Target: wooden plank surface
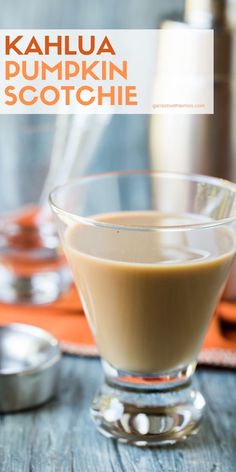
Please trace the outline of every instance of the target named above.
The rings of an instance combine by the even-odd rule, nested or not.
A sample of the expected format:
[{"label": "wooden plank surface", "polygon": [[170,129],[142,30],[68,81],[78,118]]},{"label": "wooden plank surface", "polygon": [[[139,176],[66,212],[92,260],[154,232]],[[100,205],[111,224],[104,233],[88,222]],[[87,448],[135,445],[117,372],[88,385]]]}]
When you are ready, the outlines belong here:
[{"label": "wooden plank surface", "polygon": [[[198,435],[182,445],[173,448],[153,449],[140,449],[119,444],[111,440],[107,440],[97,433],[89,417],[89,405],[101,378],[101,369],[98,361],[78,358],[64,357],[60,390],[57,400],[40,409],[20,414],[0,416],[0,472],[150,472],[236,472],[236,373],[225,370],[201,369],[195,377],[195,382],[205,396],[208,404],[206,416]],[[47,1],[37,0],[6,1],[0,0],[1,12],[0,27],[6,28],[152,28],[157,26],[162,16],[166,17],[175,9],[181,11],[183,0],[99,0],[53,0]],[[148,148],[148,116],[115,116],[92,164],[91,170],[110,170],[120,168],[145,167]]]},{"label": "wooden plank surface", "polygon": [[199,434],[185,443],[171,448],[143,449],[119,444],[115,441],[103,438],[95,429],[89,415],[89,405],[96,389],[101,379],[101,369],[98,359],[86,359],[64,356],[62,364],[62,374],[58,399],[42,408],[23,413],[0,416],[0,472],[128,472],[236,472],[236,372],[224,370],[206,369],[200,369],[195,377],[195,384],[203,393],[207,401],[207,413]]}]

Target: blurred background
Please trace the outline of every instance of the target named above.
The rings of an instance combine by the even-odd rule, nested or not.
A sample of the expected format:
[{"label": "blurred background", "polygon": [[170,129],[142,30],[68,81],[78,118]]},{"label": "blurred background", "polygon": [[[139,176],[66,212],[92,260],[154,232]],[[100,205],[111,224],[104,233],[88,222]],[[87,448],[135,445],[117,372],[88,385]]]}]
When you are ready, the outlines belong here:
[{"label": "blurred background", "polygon": [[[157,28],[163,18],[182,14],[184,2],[183,0],[58,0],[43,1],[39,0],[22,0],[18,2],[11,0],[7,2],[0,0],[1,15],[0,20],[0,27],[5,29],[16,28],[27,28],[31,29],[38,28],[92,28]],[[145,115],[120,116],[116,114],[109,124],[90,163],[87,172],[102,171],[107,171],[119,169],[146,168],[148,164],[148,131],[149,117]],[[0,158],[2,162],[5,154],[5,166],[11,166],[9,161],[14,137],[5,135],[13,132],[9,124],[9,117],[0,116]],[[48,115],[46,119],[46,127],[48,124],[48,136],[43,140],[38,135],[38,141],[41,141],[42,149],[34,147],[34,163],[28,152],[28,158],[25,154],[25,148],[21,151],[27,161],[27,167],[29,175],[34,176],[35,161],[46,152],[45,144],[50,138],[50,125],[53,124],[54,119]],[[35,127],[43,121],[45,127],[45,117],[35,116],[26,116],[21,119],[24,130],[33,123]],[[0,189],[2,187],[0,175]],[[28,186],[28,192],[32,191]]]},{"label": "blurred background", "polygon": [[[49,191],[55,186],[77,175],[118,170],[137,169],[153,169],[205,174],[229,179],[236,182],[236,0],[38,0],[0,1],[0,28],[5,29],[123,29],[133,29],[164,28],[168,29],[191,28],[213,28],[215,44],[214,53],[214,115],[116,115],[107,117],[103,115],[66,116],[60,115],[0,115],[0,213],[7,215],[7,219],[0,219],[0,250],[7,258],[12,252],[12,231],[17,234],[17,251],[19,247],[19,233],[40,232]],[[55,251],[51,237],[42,236],[41,247]],[[194,53],[193,61],[199,61],[204,56],[198,47]],[[34,217],[29,226],[21,216],[30,212]],[[172,52],[157,50],[157,60]],[[32,252],[39,244],[34,235],[31,239]],[[23,283],[24,292],[26,286],[24,274]],[[39,208],[35,218],[35,207]]]},{"label": "blurred background", "polygon": [[[4,1],[0,0],[1,15],[0,20],[0,27],[5,29],[36,28],[52,29],[65,28],[86,28],[90,29],[103,28],[174,28],[186,26],[201,28],[215,28],[215,117],[182,117],[150,119],[148,115],[114,116],[106,126],[102,139],[98,141],[92,157],[83,169],[83,173],[150,167],[150,152],[151,154],[151,166],[160,169],[203,173],[220,176],[235,180],[236,174],[235,154],[236,98],[235,88],[236,66],[236,37],[234,33],[236,22],[236,0],[50,0],[46,1],[38,0]],[[25,202],[34,196],[38,182],[38,195],[41,191],[42,181],[47,170],[49,155],[52,151],[55,117],[26,115],[21,117],[0,116],[0,190],[9,174],[18,176],[19,164],[25,163],[25,176],[37,177],[33,186],[28,182]],[[14,179],[9,184],[12,188],[12,196],[17,187]],[[5,208],[12,206],[14,202],[5,202]],[[25,180],[22,179],[21,186],[25,187]],[[4,195],[0,193],[0,200],[4,200]]]},{"label": "blurred background", "polygon": [[[150,117],[146,115],[134,115],[96,116],[38,115],[28,114],[26,115],[0,115],[0,291],[0,300],[9,303],[44,303],[53,301],[60,293],[66,289],[70,281],[60,254],[57,249],[58,245],[53,226],[48,223],[49,216],[47,203],[49,191],[56,185],[78,175],[105,171],[149,168],[149,129]],[[181,15],[183,8],[183,0],[50,0],[46,1],[38,0],[4,1],[0,0],[0,29],[67,29],[157,28],[163,18],[174,14]]]}]

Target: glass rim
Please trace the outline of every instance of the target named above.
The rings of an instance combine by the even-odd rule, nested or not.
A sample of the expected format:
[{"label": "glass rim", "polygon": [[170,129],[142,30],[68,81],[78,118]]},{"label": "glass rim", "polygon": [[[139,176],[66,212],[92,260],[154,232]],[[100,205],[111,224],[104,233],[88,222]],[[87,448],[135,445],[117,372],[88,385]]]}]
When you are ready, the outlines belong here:
[{"label": "glass rim", "polygon": [[55,187],[49,194],[49,204],[55,212],[68,217],[79,223],[105,229],[118,229],[124,231],[138,231],[149,232],[172,231],[183,231],[205,229],[231,223],[236,221],[236,207],[235,210],[235,214],[231,216],[214,220],[204,222],[173,225],[160,225],[150,226],[117,224],[99,221],[94,217],[85,217],[64,209],[55,203],[54,198],[58,193],[64,190],[69,189],[82,183],[100,179],[118,176],[156,176],[181,180],[206,183],[219,188],[231,190],[236,195],[236,184],[228,180],[221,178],[205,175],[190,173],[189,174],[169,171],[145,170],[130,170],[126,171],[116,171],[100,173],[94,173],[68,180],[68,181]]}]

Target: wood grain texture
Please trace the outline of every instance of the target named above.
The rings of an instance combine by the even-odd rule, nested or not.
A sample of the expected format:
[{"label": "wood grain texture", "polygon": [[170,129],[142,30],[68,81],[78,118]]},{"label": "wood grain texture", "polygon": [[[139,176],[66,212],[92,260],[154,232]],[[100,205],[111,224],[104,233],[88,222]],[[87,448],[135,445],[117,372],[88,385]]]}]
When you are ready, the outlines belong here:
[{"label": "wood grain texture", "polygon": [[[155,472],[235,472],[236,464],[236,372],[200,369],[195,378],[195,382],[204,394],[208,404],[206,416],[198,435],[182,445],[172,448],[138,450],[138,448],[120,445],[114,441],[103,438],[95,429],[89,416],[89,405],[101,378],[101,369],[98,361],[64,356],[61,383],[58,399],[40,409],[19,414],[0,416],[0,472]],[[14,0],[0,0],[1,13],[0,28],[152,28],[157,26],[161,18],[169,15],[174,9],[180,12],[183,5],[183,0],[50,0],[22,0],[18,3]],[[116,116],[112,121],[93,161],[91,171],[145,167],[148,150],[148,116]]]},{"label": "wood grain texture", "polygon": [[89,415],[89,405],[101,378],[101,370],[99,361],[95,359],[87,359],[65,356],[63,359],[61,381],[58,399],[39,409],[17,414],[0,416],[0,472],[143,472],[235,472],[236,456],[236,395],[236,373],[232,371],[208,369],[199,369],[195,377],[195,384],[203,393],[207,401],[207,411],[206,416],[198,435],[190,439],[185,443],[171,448],[153,449],[143,449],[119,444],[115,441],[104,438],[96,431]]}]

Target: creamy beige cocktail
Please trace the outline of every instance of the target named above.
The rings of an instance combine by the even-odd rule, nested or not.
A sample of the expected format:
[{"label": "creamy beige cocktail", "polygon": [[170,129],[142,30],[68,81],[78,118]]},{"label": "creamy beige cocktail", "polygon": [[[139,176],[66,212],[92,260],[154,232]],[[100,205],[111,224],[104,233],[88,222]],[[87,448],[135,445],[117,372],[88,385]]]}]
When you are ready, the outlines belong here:
[{"label": "creamy beige cocktail", "polygon": [[[195,246],[189,234],[189,241],[177,232],[170,236],[163,233],[155,233],[120,231],[116,228],[107,230],[104,238],[104,229],[76,224],[67,229],[65,248],[82,301],[102,357],[116,368],[140,373],[163,372],[185,366],[195,360],[200,348],[211,316],[214,310],[234,255],[234,234],[226,228],[219,228],[217,232],[208,234],[208,250],[199,250],[199,243]],[[198,222],[195,216],[163,215],[153,212],[123,212],[98,216],[96,220],[117,225],[152,227],[171,224],[182,224]]]},{"label": "creamy beige cocktail", "polygon": [[204,396],[190,384],[199,351],[231,266],[235,251],[236,209],[236,184],[205,176],[191,176],[169,173],[131,171],[97,175],[80,178],[56,189],[51,194],[51,202],[65,252],[71,267],[87,318],[93,331],[102,361],[104,380],[91,405],[91,415],[99,430],[106,436],[118,438],[123,442],[140,446],[173,444],[197,431],[205,406]]}]

